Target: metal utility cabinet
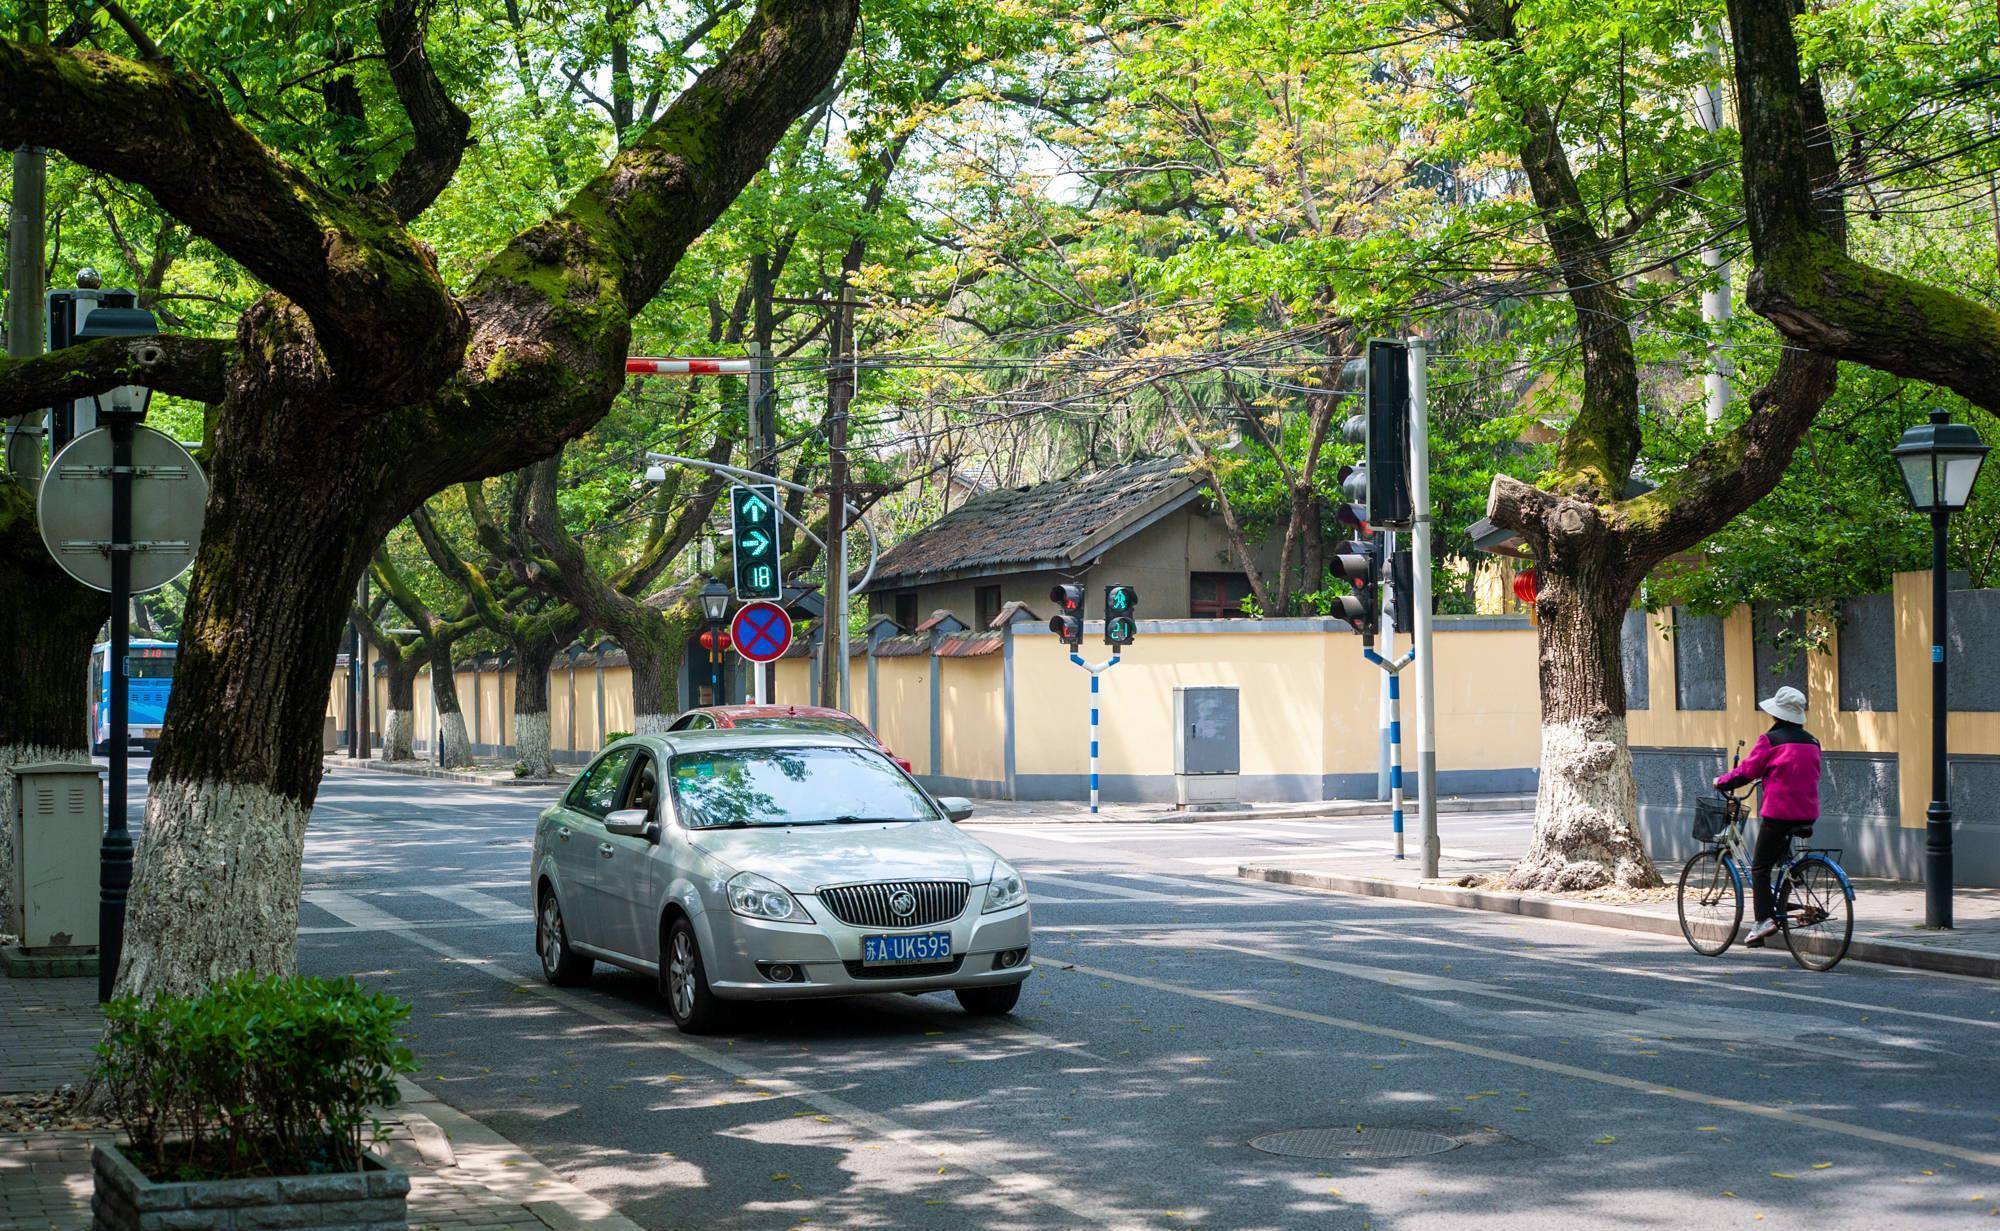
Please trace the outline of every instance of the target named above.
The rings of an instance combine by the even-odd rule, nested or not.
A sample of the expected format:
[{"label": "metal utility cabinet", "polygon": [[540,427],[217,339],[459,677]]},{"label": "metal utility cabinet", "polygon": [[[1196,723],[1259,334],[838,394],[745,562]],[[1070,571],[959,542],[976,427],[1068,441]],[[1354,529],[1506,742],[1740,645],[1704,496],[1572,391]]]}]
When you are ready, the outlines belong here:
[{"label": "metal utility cabinet", "polygon": [[86,761],[28,764],[16,768],[16,806],[10,823],[15,857],[8,929],[17,935],[20,948],[27,954],[60,956],[94,950],[98,944],[98,849],[103,835],[103,793],[100,769]]},{"label": "metal utility cabinet", "polygon": [[1240,801],[1240,730],[1238,688],[1231,686],[1177,686],[1173,689],[1175,730],[1174,747],[1174,769],[1177,807],[1197,811]]}]

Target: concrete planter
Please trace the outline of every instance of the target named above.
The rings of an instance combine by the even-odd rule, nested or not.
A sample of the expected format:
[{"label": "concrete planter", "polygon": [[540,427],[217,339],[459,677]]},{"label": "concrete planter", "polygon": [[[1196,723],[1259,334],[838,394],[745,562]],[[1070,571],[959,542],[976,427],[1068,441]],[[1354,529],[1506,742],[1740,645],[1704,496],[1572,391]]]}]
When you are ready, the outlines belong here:
[{"label": "concrete planter", "polygon": [[373,1164],[361,1173],[169,1183],[154,1183],[115,1146],[99,1144],[93,1152],[93,1228],[97,1231],[302,1231],[336,1227],[346,1231],[406,1231],[409,1175]]}]

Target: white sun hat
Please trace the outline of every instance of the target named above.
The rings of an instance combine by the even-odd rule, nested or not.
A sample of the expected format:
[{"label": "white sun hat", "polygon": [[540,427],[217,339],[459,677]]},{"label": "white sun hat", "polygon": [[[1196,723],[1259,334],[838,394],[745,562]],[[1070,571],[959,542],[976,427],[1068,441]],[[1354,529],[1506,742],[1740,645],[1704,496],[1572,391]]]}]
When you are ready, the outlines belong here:
[{"label": "white sun hat", "polygon": [[1773,696],[1759,703],[1759,708],[1776,719],[1801,725],[1806,717],[1807,698],[1796,688],[1785,686],[1779,688]]}]

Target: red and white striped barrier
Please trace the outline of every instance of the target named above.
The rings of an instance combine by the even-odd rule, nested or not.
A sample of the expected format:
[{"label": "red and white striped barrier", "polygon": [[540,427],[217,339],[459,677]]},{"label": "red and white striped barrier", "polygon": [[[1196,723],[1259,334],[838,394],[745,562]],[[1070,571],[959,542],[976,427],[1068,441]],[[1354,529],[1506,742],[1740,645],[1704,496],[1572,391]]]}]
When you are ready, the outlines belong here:
[{"label": "red and white striped barrier", "polygon": [[626,360],[625,370],[629,374],[685,375],[747,374],[753,370],[753,360],[748,357],[726,358],[672,358],[630,357]]}]

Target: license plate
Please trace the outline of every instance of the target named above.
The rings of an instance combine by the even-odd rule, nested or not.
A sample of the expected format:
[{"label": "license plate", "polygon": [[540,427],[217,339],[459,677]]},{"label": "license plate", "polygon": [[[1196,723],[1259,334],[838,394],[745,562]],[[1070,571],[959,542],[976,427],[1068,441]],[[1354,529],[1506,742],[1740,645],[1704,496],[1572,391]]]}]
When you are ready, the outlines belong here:
[{"label": "license plate", "polygon": [[888,966],[945,962],[951,959],[951,936],[949,932],[917,934],[867,936],[863,938],[863,966]]}]

